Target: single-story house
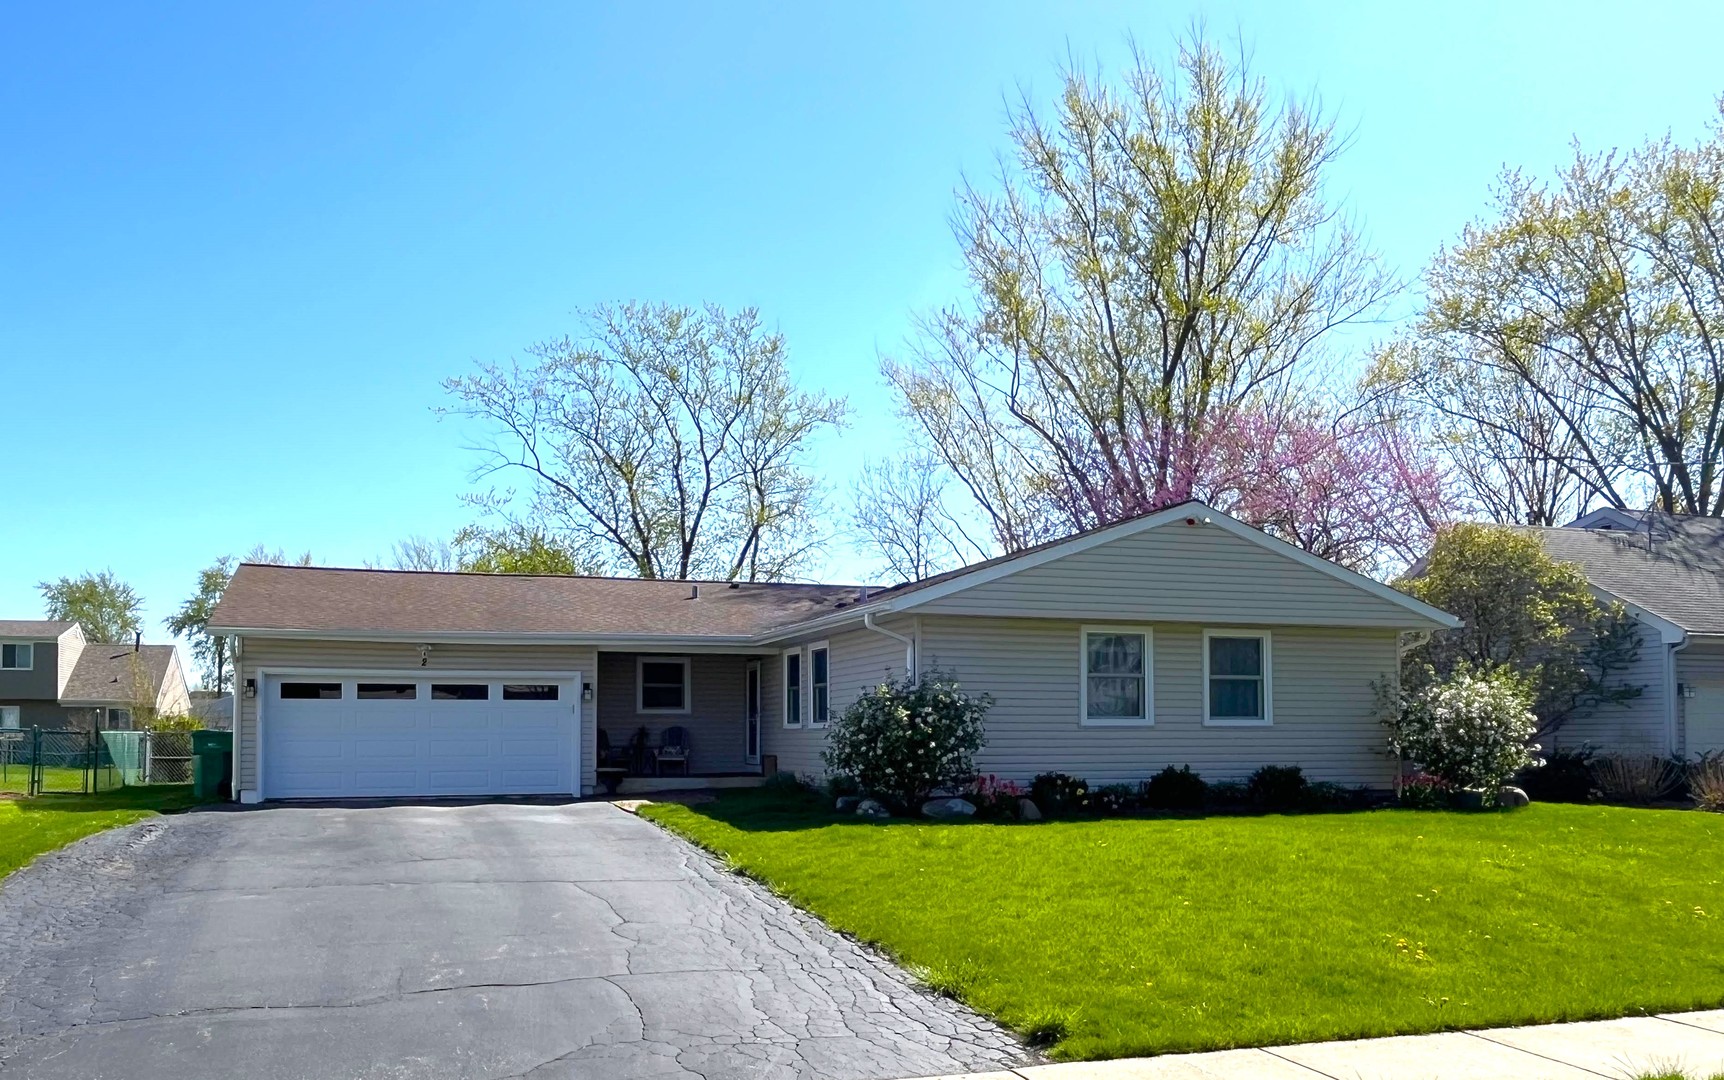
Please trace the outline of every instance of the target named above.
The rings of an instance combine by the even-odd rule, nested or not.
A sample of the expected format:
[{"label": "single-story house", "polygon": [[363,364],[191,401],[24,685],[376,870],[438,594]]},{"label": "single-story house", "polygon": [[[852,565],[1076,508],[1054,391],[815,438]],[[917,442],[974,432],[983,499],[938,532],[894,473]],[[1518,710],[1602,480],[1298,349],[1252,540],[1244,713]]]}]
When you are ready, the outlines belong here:
[{"label": "single-story house", "polygon": [[136,704],[147,700],[160,714],[184,714],[191,705],[186,681],[175,646],[133,643],[91,643],[76,622],[40,620],[0,620],[0,728],[36,727],[61,730],[131,729]]},{"label": "single-story house", "polygon": [[[843,585],[672,581],[241,565],[211,618],[211,630],[232,637],[236,662],[236,790],[240,799],[594,792],[601,766],[679,774],[631,777],[623,790],[753,783],[772,769],[819,775],[829,719],[880,681],[937,668],[994,700],[979,768],[1016,781],[1056,769],[1099,782],[1141,780],[1168,764],[1189,764],[1210,778],[1241,777],[1263,764],[1299,764],[1311,779],[1388,786],[1395,765],[1383,755],[1372,684],[1396,677],[1400,647],[1410,636],[1457,625],[1450,615],[1280,541],[1199,503],[1189,503],[916,582],[880,589]],[[684,748],[654,770],[655,747]]]},{"label": "single-story house", "polygon": [[1686,756],[1724,752],[1724,518],[1600,509],[1562,527],[1532,529],[1552,557],[1578,565],[1599,597],[1622,602],[1641,630],[1641,647],[1635,668],[1623,674],[1624,681],[1642,688],[1641,695],[1622,705],[1604,705],[1570,718],[1546,742],[1559,747],[1589,744],[1600,750]]}]

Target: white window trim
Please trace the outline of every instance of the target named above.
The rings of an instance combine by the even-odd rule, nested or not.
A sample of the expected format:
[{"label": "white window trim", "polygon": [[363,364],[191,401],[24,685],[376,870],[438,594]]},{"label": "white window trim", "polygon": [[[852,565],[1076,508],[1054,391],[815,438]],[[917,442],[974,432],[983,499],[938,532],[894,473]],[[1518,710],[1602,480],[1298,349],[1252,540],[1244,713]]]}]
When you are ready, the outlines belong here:
[{"label": "white window trim", "polygon": [[5,641],[0,644],[28,648],[31,662],[27,665],[12,667],[0,666],[0,670],[15,671],[33,671],[37,645],[35,641]]},{"label": "white window trim", "polygon": [[[809,727],[818,729],[829,727],[831,706],[832,684],[832,655],[829,641],[821,640],[805,645],[806,657],[803,663],[806,672],[807,682],[806,708]],[[825,688],[827,708],[823,717],[816,708],[815,697],[814,652],[825,650],[827,668]]]},{"label": "white window trim", "polygon": [[[1079,628],[1079,724],[1085,727],[1149,727],[1155,724],[1154,636],[1152,627],[1148,625],[1114,624],[1083,624]],[[1088,657],[1087,638],[1092,633],[1139,634],[1144,637],[1144,697],[1145,715],[1141,717],[1109,717],[1091,718],[1088,713]]]},{"label": "white window trim", "polygon": [[[1201,689],[1204,727],[1273,727],[1273,698],[1272,681],[1273,665],[1271,632],[1265,629],[1227,628],[1206,628],[1203,633],[1202,654],[1203,681]],[[1216,717],[1210,716],[1210,642],[1213,637],[1232,638],[1258,638],[1262,644],[1262,716],[1257,718]]]},{"label": "white window trim", "polygon": [[[638,655],[636,677],[636,713],[654,715],[685,715],[691,713],[693,696],[691,658],[687,656]],[[644,667],[647,663],[680,665],[683,673],[683,706],[676,708],[644,707]]]},{"label": "white window trim", "polygon": [[[783,728],[792,729],[799,729],[805,726],[805,718],[807,714],[807,695],[806,688],[808,665],[801,646],[783,650],[781,654],[781,720]],[[792,657],[799,657],[797,682],[798,718],[795,722],[791,722],[789,705],[791,685],[789,675],[790,661]]]}]

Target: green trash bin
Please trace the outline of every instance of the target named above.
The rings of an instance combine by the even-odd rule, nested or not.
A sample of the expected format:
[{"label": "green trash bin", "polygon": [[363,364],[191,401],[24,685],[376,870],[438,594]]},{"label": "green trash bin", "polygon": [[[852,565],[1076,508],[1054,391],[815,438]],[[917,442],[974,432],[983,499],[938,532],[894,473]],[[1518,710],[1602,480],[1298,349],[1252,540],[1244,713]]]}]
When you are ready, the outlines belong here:
[{"label": "green trash bin", "polygon": [[225,786],[231,786],[232,733],[227,731],[201,730],[191,733],[194,796],[200,799],[215,799]]}]

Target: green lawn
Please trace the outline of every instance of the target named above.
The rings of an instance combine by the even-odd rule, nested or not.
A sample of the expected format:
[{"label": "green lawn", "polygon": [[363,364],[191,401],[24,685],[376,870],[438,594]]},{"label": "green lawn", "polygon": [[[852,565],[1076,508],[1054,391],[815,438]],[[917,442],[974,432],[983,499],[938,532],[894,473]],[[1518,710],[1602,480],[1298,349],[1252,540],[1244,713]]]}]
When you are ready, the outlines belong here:
[{"label": "green lawn", "polygon": [[0,878],[40,855],[97,832],[138,821],[161,812],[184,809],[197,804],[190,785],[159,785],[126,788],[94,795],[65,795],[47,794],[33,798],[0,800]]},{"label": "green lawn", "polygon": [[771,792],[738,792],[701,806],[652,805],[643,814],[715,851],[838,928],[879,945],[944,989],[1027,1035],[1049,1038],[1059,1058],[1103,1058],[1724,1006],[1724,815],[1546,804],[1511,813],[1380,811],[1350,814],[990,824],[871,823],[836,817],[819,804]]},{"label": "green lawn", "polygon": [[[42,770],[42,783],[45,793],[81,793],[86,785],[93,784],[102,792],[118,789],[122,783],[118,770],[110,766],[91,771],[78,767],[46,766]],[[31,769],[29,765],[10,763],[0,763],[0,792],[28,794]]]}]

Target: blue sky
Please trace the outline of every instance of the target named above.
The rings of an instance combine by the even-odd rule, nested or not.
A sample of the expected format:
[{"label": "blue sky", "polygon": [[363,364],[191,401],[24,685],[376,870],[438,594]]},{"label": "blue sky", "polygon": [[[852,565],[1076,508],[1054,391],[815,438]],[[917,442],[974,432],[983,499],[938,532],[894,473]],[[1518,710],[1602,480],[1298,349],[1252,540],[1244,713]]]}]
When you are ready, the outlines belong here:
[{"label": "blue sky", "polygon": [[[855,425],[821,445],[818,462],[842,498],[863,454],[890,453],[900,436],[877,374],[878,356],[903,342],[912,313],[953,299],[963,286],[946,220],[960,175],[987,177],[1003,145],[1004,99],[1022,89],[1045,101],[1067,52],[1115,67],[1130,33],[1157,57],[1198,17],[1217,35],[1242,34],[1273,86],[1321,95],[1355,137],[1331,181],[1391,263],[1410,277],[1483,206],[1503,164],[1549,173],[1576,135],[1590,147],[1626,146],[1666,129],[1690,139],[1706,125],[1723,82],[1724,4],[1610,3],[985,3],[754,4],[50,4],[13,7],[0,41],[0,413],[10,454],[0,494],[0,616],[38,614],[37,580],[109,567],[145,594],[153,633],[213,557],[264,543],[346,565],[377,557],[404,534],[446,535],[464,523],[470,440],[457,423],[435,419],[440,379],[577,328],[572,312],[598,302],[631,299],[754,305],[786,334],[799,378],[852,399]],[[827,571],[848,578],[863,571],[853,553],[835,545]]]}]

